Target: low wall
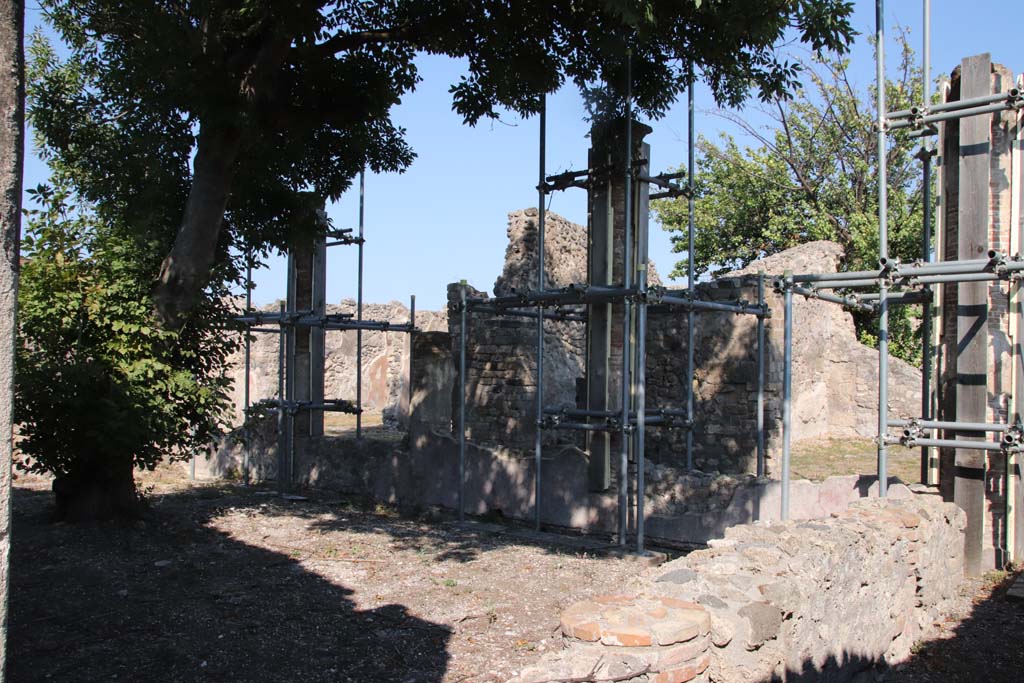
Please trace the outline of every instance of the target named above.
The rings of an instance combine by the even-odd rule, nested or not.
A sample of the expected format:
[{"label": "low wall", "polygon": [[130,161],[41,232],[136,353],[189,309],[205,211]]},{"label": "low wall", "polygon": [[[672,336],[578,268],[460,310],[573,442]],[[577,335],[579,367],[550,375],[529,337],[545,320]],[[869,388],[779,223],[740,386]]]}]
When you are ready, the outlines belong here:
[{"label": "low wall", "polygon": [[867,499],[855,502],[844,511],[822,520],[734,526],[709,547],[650,571],[637,595],[600,597],[568,607],[560,621],[567,648],[542,659],[512,679],[519,683],[577,678],[598,669],[623,681],[663,682],[846,681],[876,680],[873,674],[910,657],[914,643],[929,635],[929,630],[954,597],[963,574],[963,511],[930,495],[898,500]]},{"label": "low wall", "polygon": [[[359,443],[352,437],[325,437],[298,439],[293,474],[298,485],[329,488],[405,507],[457,507],[458,483],[458,444],[451,436],[437,431],[414,432],[407,444],[366,439]],[[646,532],[649,538],[675,543],[702,544],[723,536],[731,525],[780,519],[781,483],[749,475],[729,476],[680,471],[667,466],[647,463]],[[587,455],[573,446],[547,449],[542,465],[542,520],[545,524],[593,533],[614,533],[617,529],[618,500],[616,493],[592,493],[586,487]],[[534,520],[535,462],[516,451],[484,447],[468,442],[466,450],[465,510],[468,514],[497,516],[526,521]],[[820,483],[801,480],[791,482],[790,516],[795,520],[820,519],[842,511],[861,497],[878,495],[876,477],[851,475],[830,478]],[[252,462],[254,477],[275,472],[274,448],[255,448]],[[219,453],[218,469],[240,470],[240,447]],[[907,487],[892,478],[888,494],[895,498],[913,496]]]}]

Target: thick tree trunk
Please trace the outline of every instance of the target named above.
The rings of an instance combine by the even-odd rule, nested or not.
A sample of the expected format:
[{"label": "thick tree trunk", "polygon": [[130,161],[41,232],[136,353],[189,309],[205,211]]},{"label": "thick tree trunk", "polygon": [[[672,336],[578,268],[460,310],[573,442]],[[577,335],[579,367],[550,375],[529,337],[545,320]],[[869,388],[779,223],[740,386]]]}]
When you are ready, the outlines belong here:
[{"label": "thick tree trunk", "polygon": [[11,481],[13,382],[19,260],[24,128],[24,77],[23,36],[24,0],[0,0],[0,241],[0,358],[0,681],[3,677],[6,647],[8,580],[10,541],[10,491]]},{"label": "thick tree trunk", "polygon": [[241,138],[238,127],[201,123],[197,151],[194,163],[193,182],[187,201],[181,225],[170,254],[165,258],[153,295],[157,315],[166,327],[173,329],[180,327],[208,284],[224,214],[229,195]]},{"label": "thick tree trunk", "polygon": [[89,522],[116,518],[133,519],[140,517],[143,512],[143,505],[137,494],[133,477],[134,469],[131,457],[112,460],[107,456],[83,457],[75,473],[57,476],[53,483],[56,507],[56,520],[72,522]]}]

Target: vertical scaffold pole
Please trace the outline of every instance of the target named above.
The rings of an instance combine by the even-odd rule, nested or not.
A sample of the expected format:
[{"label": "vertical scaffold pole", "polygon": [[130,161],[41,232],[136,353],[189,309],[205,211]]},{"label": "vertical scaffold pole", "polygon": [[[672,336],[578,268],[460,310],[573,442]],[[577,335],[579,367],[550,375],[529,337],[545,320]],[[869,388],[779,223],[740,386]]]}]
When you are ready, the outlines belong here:
[{"label": "vertical scaffold pole", "polygon": [[466,435],[465,426],[466,401],[465,397],[467,384],[466,377],[466,349],[467,343],[466,336],[467,332],[466,317],[466,281],[461,281],[460,286],[460,338],[459,371],[460,382],[458,423],[459,429],[458,478],[457,500],[458,512],[458,518],[460,522],[464,521],[465,460]]},{"label": "vertical scaffold pole", "polygon": [[414,293],[410,297],[410,327],[408,336],[409,346],[408,373],[409,380],[408,393],[408,405],[409,419],[411,419],[414,392],[413,375],[413,366],[414,358],[413,347],[415,331],[416,313],[416,297]]},{"label": "vertical scaffold pole", "polygon": [[[877,132],[879,216],[879,260],[888,260],[887,207],[887,171],[885,113],[886,115],[884,33],[884,0],[876,0],[876,60]],[[879,290],[879,325],[878,346],[879,360],[877,465],[880,497],[886,497],[888,485],[887,466],[887,445],[885,441],[887,429],[888,395],[888,287],[885,280],[881,280]]]},{"label": "vertical scaffold pole", "polygon": [[786,520],[789,516],[790,470],[791,427],[792,417],[792,326],[793,320],[792,297],[792,272],[786,270],[784,284],[784,349],[783,372],[783,443],[781,485],[781,519]]},{"label": "vertical scaffold pole", "polygon": [[281,493],[285,492],[287,487],[285,481],[287,469],[285,422],[285,351],[287,343],[286,336],[286,322],[285,317],[286,305],[282,302],[279,309],[280,320],[278,364],[278,402],[277,419],[278,441],[277,476],[278,489]]},{"label": "vertical scaffold pole", "polygon": [[[688,109],[688,151],[687,174],[688,216],[688,242],[687,285],[691,300],[695,295],[695,265],[694,261],[695,243],[695,185],[694,181],[695,153],[695,85],[693,64],[691,60],[689,68]],[[691,306],[687,312],[687,356],[686,385],[687,408],[686,459],[687,470],[694,470],[693,444],[693,437],[695,412],[694,408],[695,336],[695,313]]]},{"label": "vertical scaffold pole", "polygon": [[[621,398],[621,445],[619,475],[619,545],[625,547],[627,543],[628,519],[628,467],[630,436],[630,407],[632,390],[630,367],[631,361],[631,326],[632,312],[631,301],[627,296],[623,301],[623,336]],[[632,50],[627,48],[626,55],[625,111],[624,210],[623,286],[628,290],[632,285],[633,254],[632,249],[632,119],[631,84]]]},{"label": "vertical scaffold pole", "polygon": [[[923,305],[922,328],[922,354],[921,401],[922,405],[921,414],[924,420],[934,420],[931,382],[933,358],[932,335],[931,330],[933,322],[933,301],[929,296]],[[920,155],[922,160],[923,206],[922,251],[923,260],[928,263],[934,260],[931,246],[932,236],[932,208],[931,179],[932,149],[930,136],[923,136]],[[931,103],[930,47],[930,0],[923,0],[922,106],[928,108]],[[930,484],[930,447],[922,447],[921,452],[920,478],[922,484]],[[925,291],[932,293],[932,285],[924,285]]]},{"label": "vertical scaffold pole", "polygon": [[765,373],[765,324],[764,320],[765,304],[765,272],[761,270],[758,274],[758,304],[761,314],[757,320],[757,373],[756,442],[757,452],[756,473],[758,477],[763,477],[765,473],[765,446],[764,423],[764,395]]},{"label": "vertical scaffold pole", "polygon": [[[243,484],[248,486],[250,482],[251,438],[252,434],[249,424],[249,413],[251,402],[250,389],[251,383],[250,379],[251,367],[251,335],[248,324],[245,328],[244,355],[244,391],[243,436],[244,440],[243,463]],[[252,314],[252,254],[251,250],[247,252],[246,267],[246,278],[245,291],[246,297],[245,310],[247,315]]]},{"label": "vertical scaffold pole", "polygon": [[645,513],[645,447],[646,417],[645,413],[646,403],[646,356],[647,304],[645,295],[648,289],[647,276],[648,253],[639,253],[638,258],[637,274],[639,288],[641,295],[637,304],[637,361],[635,381],[636,385],[636,460],[637,464],[636,519],[636,553],[644,553]]},{"label": "vertical scaffold pole", "polygon": [[[536,350],[536,413],[535,436],[535,499],[534,503],[535,527],[539,532],[542,522],[542,439],[543,433],[542,424],[544,417],[544,328],[543,307],[539,302],[537,307]],[[539,120],[539,168],[538,191],[538,256],[537,275],[538,291],[545,290],[545,193],[544,189],[546,160],[546,97],[542,93]]]},{"label": "vertical scaffold pole", "polygon": [[[359,175],[359,195],[358,222],[357,291],[356,320],[361,322],[363,310],[363,268],[364,246],[364,212],[365,168]],[[356,333],[356,430],[356,440],[362,439],[362,330],[357,328]]]}]

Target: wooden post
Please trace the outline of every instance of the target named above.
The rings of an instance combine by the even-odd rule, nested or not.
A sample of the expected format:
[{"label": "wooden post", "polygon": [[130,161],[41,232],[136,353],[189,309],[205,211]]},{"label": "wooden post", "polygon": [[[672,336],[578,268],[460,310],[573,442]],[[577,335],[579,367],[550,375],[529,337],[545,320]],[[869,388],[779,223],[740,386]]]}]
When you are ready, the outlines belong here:
[{"label": "wooden post", "polygon": [[[960,119],[958,217],[958,260],[983,258],[989,249],[990,191],[991,116],[974,116]],[[988,282],[963,282],[958,284],[957,307],[957,360],[956,413],[958,421],[983,422],[987,421],[988,334]],[[981,450],[957,449],[955,461],[954,502],[966,512],[967,522],[965,533],[965,569],[969,575],[981,574],[984,543],[985,487],[986,454]],[[962,60],[960,98],[964,99],[988,95],[991,91],[991,60],[987,53]],[[967,434],[959,434],[960,439],[985,438]]]}]

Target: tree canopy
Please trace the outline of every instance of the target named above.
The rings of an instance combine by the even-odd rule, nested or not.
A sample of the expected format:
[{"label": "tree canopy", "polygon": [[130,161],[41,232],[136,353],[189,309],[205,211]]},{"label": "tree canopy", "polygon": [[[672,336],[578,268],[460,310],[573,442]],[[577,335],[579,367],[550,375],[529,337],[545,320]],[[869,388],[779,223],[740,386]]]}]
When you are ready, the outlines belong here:
[{"label": "tree canopy", "polygon": [[284,245],[320,201],[337,199],[363,166],[376,171],[402,171],[415,157],[389,112],[419,81],[414,57],[421,52],[465,59],[467,73],[451,87],[453,108],[469,125],[497,114],[503,107],[525,116],[539,111],[541,96],[572,82],[603,112],[621,107],[626,47],[633,50],[634,93],[639,111],[655,119],[686,89],[691,62],[721,104],[736,105],[751,94],[772,102],[796,88],[800,67],[774,51],[783,37],[795,37],[815,50],[844,50],[852,37],[852,3],[839,0],[761,0],[717,1],[597,0],[438,2],[432,0],[336,1],[209,0],[142,3],[107,0],[43,1],[45,13],[71,51],[64,62],[42,48],[36,55],[30,104],[34,124],[55,156],[72,169],[71,182],[102,216],[168,243],[153,295],[162,323],[181,326],[220,266],[245,247],[261,252]]},{"label": "tree canopy", "polygon": [[[851,82],[847,60],[831,54],[804,63],[810,86],[792,99],[774,98],[762,108],[769,122],[765,127],[752,124],[749,119],[727,112],[719,113],[735,123],[751,144],[742,147],[732,135],[723,132],[716,141],[701,136],[697,141],[694,268],[698,277],[744,266],[755,260],[812,240],[833,240],[844,247],[844,269],[861,270],[878,266],[878,174],[875,95],[874,87],[861,91]],[[916,157],[919,141],[909,138],[905,130],[890,135],[887,148],[889,249],[891,256],[907,261],[920,258],[923,214],[921,163]],[[886,98],[891,110],[906,108],[919,102],[922,78],[904,34],[898,78],[886,82]],[[674,252],[686,253],[688,242],[688,212],[686,199],[656,201],[653,208],[664,228],[672,232]],[[921,352],[913,340],[909,307],[891,313],[893,353],[911,361]],[[863,340],[871,342],[875,323],[872,316],[857,317]],[[686,274],[689,255],[675,265],[673,276]]]}]

